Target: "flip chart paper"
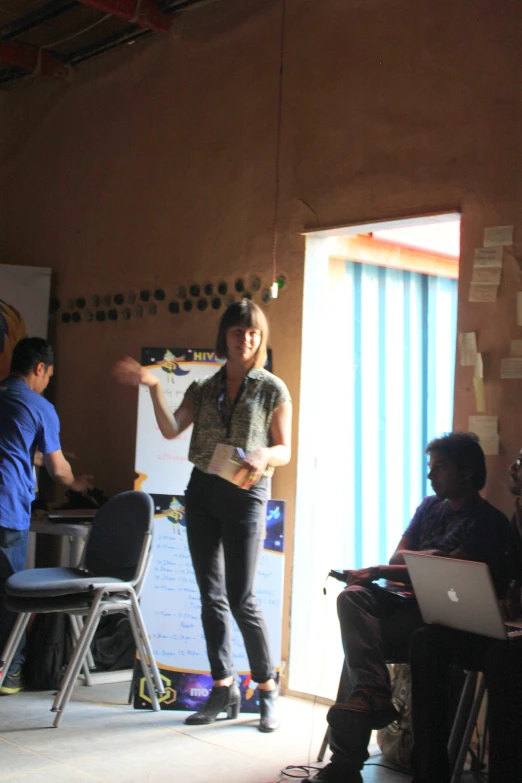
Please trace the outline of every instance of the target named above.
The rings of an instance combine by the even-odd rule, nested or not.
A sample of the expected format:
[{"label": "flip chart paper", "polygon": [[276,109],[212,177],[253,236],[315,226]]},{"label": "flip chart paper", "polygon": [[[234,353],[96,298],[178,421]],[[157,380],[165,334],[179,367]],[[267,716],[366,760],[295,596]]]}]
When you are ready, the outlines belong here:
[{"label": "flip chart paper", "polygon": [[485,405],[485,401],[484,386],[483,378],[479,377],[474,377],[473,380],[476,404],[476,408],[478,413],[484,413],[486,409]]},{"label": "flip chart paper", "polygon": [[501,360],[501,368],[500,375],[501,379],[517,379],[522,378],[522,358],[509,357]]},{"label": "flip chart paper", "polygon": [[485,436],[496,435],[498,434],[498,416],[486,415],[479,416],[473,415],[468,417],[468,430],[476,434],[480,438]]},{"label": "flip chart paper", "polygon": [[516,357],[522,357],[522,339],[514,339],[516,340],[511,340],[510,345],[510,352],[511,356]]},{"label": "flip chart paper", "polygon": [[502,267],[503,255],[503,247],[486,247],[484,248],[479,248],[475,249],[474,258],[474,267]]},{"label": "flip chart paper", "polygon": [[472,274],[472,284],[479,283],[499,286],[501,280],[502,272],[502,267],[494,267],[474,266]]},{"label": "flip chart paper", "polygon": [[460,366],[475,366],[477,354],[477,344],[475,332],[471,332],[467,333],[460,333],[458,338],[459,342],[460,362]]},{"label": "flip chart paper", "polygon": [[517,295],[516,310],[517,308],[517,324],[518,326],[522,326],[522,292],[518,292]]},{"label": "flip chart paper", "polygon": [[491,303],[496,301],[497,299],[498,286],[489,284],[479,283],[470,283],[469,301],[472,302]]},{"label": "flip chart paper", "polygon": [[512,224],[507,226],[503,226],[489,227],[484,229],[484,235],[483,244],[484,248],[498,246],[513,246],[513,232],[514,228]]}]

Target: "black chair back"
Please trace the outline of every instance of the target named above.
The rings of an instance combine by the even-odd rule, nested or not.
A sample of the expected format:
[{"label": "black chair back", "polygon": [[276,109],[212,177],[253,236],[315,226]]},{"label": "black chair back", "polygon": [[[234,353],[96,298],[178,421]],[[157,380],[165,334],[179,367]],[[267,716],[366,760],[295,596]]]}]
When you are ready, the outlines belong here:
[{"label": "black chair back", "polygon": [[127,581],[133,581],[139,576],[138,571],[143,564],[145,537],[151,535],[154,512],[153,501],[149,495],[140,491],[127,491],[112,498],[98,511],[93,520],[92,527],[86,547],[84,566],[92,575],[113,577]]}]

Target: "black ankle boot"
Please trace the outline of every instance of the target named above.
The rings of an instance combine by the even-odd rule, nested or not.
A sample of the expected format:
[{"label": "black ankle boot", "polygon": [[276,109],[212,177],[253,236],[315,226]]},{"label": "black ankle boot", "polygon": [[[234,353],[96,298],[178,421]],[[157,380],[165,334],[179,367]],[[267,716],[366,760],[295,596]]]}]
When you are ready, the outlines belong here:
[{"label": "black ankle boot", "polygon": [[215,721],[220,712],[227,712],[227,719],[234,719],[238,717],[241,697],[239,687],[235,681],[228,686],[213,686],[206,702],[199,710],[186,718],[184,724],[193,725],[209,724]]},{"label": "black ankle boot", "polygon": [[277,711],[278,691],[277,687],[269,691],[263,690],[258,690],[261,719],[258,728],[260,732],[272,732],[279,729],[280,723]]}]

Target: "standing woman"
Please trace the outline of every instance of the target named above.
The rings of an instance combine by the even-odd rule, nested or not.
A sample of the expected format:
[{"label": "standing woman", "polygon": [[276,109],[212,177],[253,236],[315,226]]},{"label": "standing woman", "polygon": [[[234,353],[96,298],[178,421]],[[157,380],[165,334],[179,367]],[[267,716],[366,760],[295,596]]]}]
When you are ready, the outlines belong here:
[{"label": "standing woman", "polygon": [[[285,465],[290,461],[291,419],[291,398],[284,382],[263,368],[267,359],[268,323],[262,310],[247,298],[229,305],[220,321],[215,352],[227,362],[216,374],[192,383],[174,415],[167,406],[159,380],[129,357],[116,364],[115,375],[122,383],[143,384],[149,387],[158,426],[164,437],[173,439],[194,423],[188,458],[195,465],[185,495],[187,535],[193,565],[201,596],[203,625],[211,671],[214,682],[209,697],[201,709],[186,719],[186,724],[205,724],[213,722],[221,711],[230,719],[238,716],[241,692],[234,676],[231,645],[231,614],[235,619],[243,637],[253,681],[258,683],[261,720],[258,729],[266,733],[279,728],[276,704],[278,695],[266,624],[253,592],[257,566],[264,540],[269,478],[277,466]],[[244,449],[245,457],[235,484],[207,472],[215,448],[220,443]]]}]

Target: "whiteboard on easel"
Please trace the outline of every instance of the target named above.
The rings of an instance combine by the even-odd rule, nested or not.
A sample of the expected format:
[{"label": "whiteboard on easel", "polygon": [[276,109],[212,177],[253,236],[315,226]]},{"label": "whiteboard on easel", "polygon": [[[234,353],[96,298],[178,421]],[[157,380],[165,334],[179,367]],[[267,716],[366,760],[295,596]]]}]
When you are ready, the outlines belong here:
[{"label": "whiteboard on easel", "polygon": [[[193,466],[188,459],[189,444],[192,432],[192,425],[177,438],[170,440],[163,437],[156,422],[149,388],[140,385],[139,394],[135,468],[138,475],[135,487],[152,494],[184,495]],[[217,358],[214,351],[203,349],[155,348],[144,348],[142,352],[142,366],[159,378],[169,407],[174,412],[179,407],[188,388],[193,381],[212,375],[224,364],[224,360]]]},{"label": "whiteboard on easel", "polygon": [[[166,692],[160,699],[162,709],[195,710],[206,698],[212,685],[200,615],[200,599],[188,547],[184,509],[184,495],[193,465],[187,460],[192,427],[175,440],[166,440],[158,430],[149,389],[140,387],[135,468],[137,473],[135,488],[148,492],[152,497],[155,509],[154,538],[152,561],[140,598],[147,629]],[[284,528],[285,502],[269,499],[266,518],[266,536],[256,579],[256,594],[268,626],[275,666],[279,672],[281,659],[282,603],[284,572]],[[201,349],[143,348],[142,365],[160,379],[169,406],[173,411],[178,408],[187,389],[194,380],[207,377],[217,372],[224,362],[216,357],[214,351]],[[252,687],[248,661],[242,637],[236,625],[232,620],[232,639],[235,665],[241,681],[241,711],[258,711],[256,691]],[[148,708],[151,703],[142,680],[133,702],[136,708]]]}]

